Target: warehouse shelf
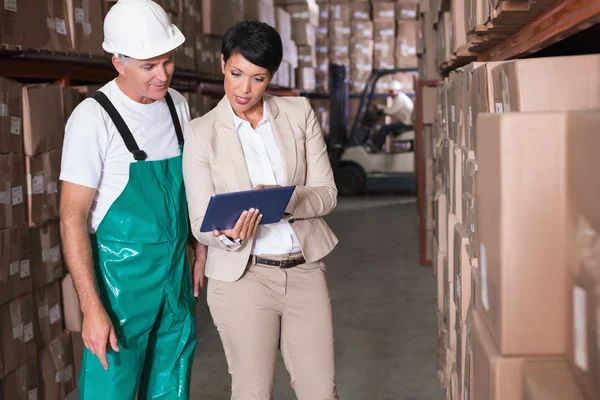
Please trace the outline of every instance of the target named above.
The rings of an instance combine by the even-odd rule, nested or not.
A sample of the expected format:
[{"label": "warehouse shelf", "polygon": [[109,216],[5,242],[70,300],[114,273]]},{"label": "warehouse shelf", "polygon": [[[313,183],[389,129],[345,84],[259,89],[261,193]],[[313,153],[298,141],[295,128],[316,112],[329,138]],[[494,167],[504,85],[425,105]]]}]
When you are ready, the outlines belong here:
[{"label": "warehouse shelf", "polygon": [[[27,50],[5,50],[0,51],[0,76],[17,79],[46,80],[58,82],[64,86],[70,86],[74,84],[103,84],[115,78],[117,74],[110,62],[110,56],[92,56],[58,52]],[[200,92],[208,94],[224,95],[223,78],[207,74],[184,70],[177,68],[172,79],[171,87],[179,91]],[[282,96],[298,96],[298,90],[274,86],[267,89],[270,93]]]},{"label": "warehouse shelf", "polygon": [[[320,99],[327,100],[331,98],[329,94],[322,93],[306,92],[300,91],[298,95],[306,97],[310,99]],[[388,95],[387,93],[376,93],[373,95],[373,99],[387,99]],[[349,95],[351,99],[360,99],[362,94],[355,94],[357,93]],[[407,93],[407,96],[411,98],[415,98],[417,94],[413,93]]]},{"label": "warehouse shelf", "polygon": [[501,61],[525,56],[543,49],[593,25],[600,22],[600,0],[560,0],[515,33],[501,41],[479,57],[479,61]]}]

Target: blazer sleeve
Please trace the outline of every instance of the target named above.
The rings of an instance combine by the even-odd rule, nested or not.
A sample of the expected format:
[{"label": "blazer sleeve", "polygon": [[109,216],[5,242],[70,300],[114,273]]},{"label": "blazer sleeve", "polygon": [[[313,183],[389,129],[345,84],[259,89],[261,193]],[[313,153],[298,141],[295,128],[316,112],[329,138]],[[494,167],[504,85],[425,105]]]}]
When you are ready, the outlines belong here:
[{"label": "blazer sleeve", "polygon": [[325,216],[334,210],[337,204],[337,190],[322,131],[316,116],[308,100],[304,98],[304,109],[306,121],[306,179],[304,185],[297,186],[285,213],[289,214],[288,219],[313,219]]},{"label": "blazer sleeve", "polygon": [[223,242],[220,238],[213,236],[212,232],[201,232],[200,230],[207,207],[211,196],[215,193],[215,189],[211,175],[210,160],[205,148],[199,140],[192,126],[189,122],[185,127],[184,137],[186,138],[183,153],[183,175],[186,192],[190,220],[192,233],[198,242],[208,246],[215,247],[228,251],[234,251],[238,250],[243,246],[229,246]]}]

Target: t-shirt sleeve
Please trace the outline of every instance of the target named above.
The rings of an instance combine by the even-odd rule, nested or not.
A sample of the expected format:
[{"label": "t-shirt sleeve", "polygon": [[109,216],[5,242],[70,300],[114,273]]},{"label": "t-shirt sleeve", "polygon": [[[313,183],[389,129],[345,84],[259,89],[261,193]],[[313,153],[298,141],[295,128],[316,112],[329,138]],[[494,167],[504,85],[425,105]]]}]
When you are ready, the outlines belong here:
[{"label": "t-shirt sleeve", "polygon": [[75,111],[67,122],[66,127],[62,155],[60,180],[65,181],[92,188],[97,189],[101,178],[104,160],[108,143],[106,125],[100,116],[81,107]]}]

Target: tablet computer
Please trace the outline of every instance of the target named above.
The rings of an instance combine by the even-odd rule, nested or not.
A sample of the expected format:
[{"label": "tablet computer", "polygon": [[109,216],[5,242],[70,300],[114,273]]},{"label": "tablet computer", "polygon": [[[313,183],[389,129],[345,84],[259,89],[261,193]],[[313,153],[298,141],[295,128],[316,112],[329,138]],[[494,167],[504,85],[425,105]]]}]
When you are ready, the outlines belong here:
[{"label": "tablet computer", "polygon": [[285,186],[282,187],[216,194],[211,196],[201,228],[201,232],[210,232],[216,230],[222,231],[234,228],[242,213],[252,208],[259,209],[262,216],[260,225],[270,224],[279,222],[282,218],[296,186]]}]

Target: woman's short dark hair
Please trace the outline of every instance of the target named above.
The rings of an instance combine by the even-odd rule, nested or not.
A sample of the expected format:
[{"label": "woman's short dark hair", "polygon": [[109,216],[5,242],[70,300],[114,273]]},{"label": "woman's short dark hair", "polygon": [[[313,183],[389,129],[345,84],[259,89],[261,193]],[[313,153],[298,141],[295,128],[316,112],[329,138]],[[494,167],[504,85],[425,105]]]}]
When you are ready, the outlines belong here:
[{"label": "woman's short dark hair", "polygon": [[272,27],[265,23],[257,21],[240,21],[232,26],[225,34],[222,40],[222,45],[221,50],[226,63],[231,56],[237,53],[241,54],[248,61],[258,66],[267,69],[272,75],[277,71],[281,63],[283,55],[283,48],[281,38],[278,32]]}]

